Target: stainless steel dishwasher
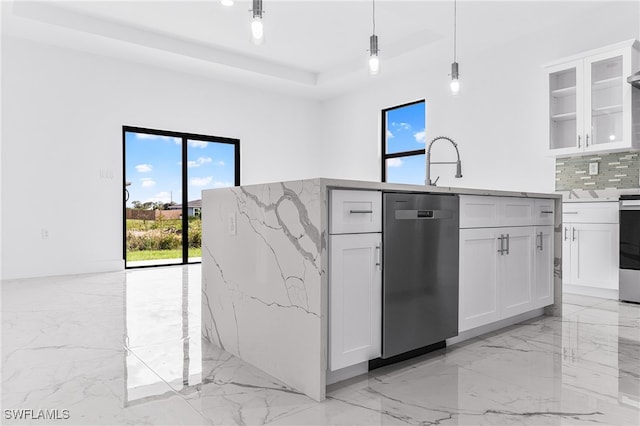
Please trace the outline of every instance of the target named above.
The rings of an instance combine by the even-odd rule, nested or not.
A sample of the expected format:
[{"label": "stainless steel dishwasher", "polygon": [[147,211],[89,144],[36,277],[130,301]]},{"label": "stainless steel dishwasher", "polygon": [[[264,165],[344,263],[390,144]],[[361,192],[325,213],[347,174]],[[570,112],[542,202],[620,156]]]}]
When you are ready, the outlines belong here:
[{"label": "stainless steel dishwasher", "polygon": [[458,335],[459,219],[459,199],[458,195],[413,193],[383,193],[383,279],[382,358],[386,359],[438,343],[444,344],[444,340]]}]

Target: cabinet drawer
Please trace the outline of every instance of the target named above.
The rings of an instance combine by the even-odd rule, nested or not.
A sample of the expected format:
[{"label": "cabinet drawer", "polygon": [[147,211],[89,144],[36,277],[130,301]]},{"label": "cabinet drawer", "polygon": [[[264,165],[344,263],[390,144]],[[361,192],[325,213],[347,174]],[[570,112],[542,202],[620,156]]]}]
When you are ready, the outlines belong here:
[{"label": "cabinet drawer", "polygon": [[563,222],[580,223],[604,223],[617,224],[619,221],[619,206],[618,202],[586,202],[584,203],[563,203]]},{"label": "cabinet drawer", "polygon": [[460,228],[470,228],[493,227],[499,226],[500,204],[500,197],[460,195]]},{"label": "cabinet drawer", "polygon": [[550,225],[554,225],[554,216],[555,208],[554,210],[555,203],[553,199],[534,199],[535,213],[535,225],[539,226]]},{"label": "cabinet drawer", "polygon": [[382,231],[382,192],[374,191],[340,190],[330,190],[330,217],[329,230],[330,234],[357,233],[374,233]]},{"label": "cabinet drawer", "polygon": [[460,196],[460,228],[475,228],[492,227],[515,226],[529,226],[535,224],[534,211],[534,199],[514,197],[476,196],[465,196]]},{"label": "cabinet drawer", "polygon": [[534,216],[534,199],[513,197],[502,197],[502,217],[500,222],[500,226],[527,226],[534,225],[535,221]]}]

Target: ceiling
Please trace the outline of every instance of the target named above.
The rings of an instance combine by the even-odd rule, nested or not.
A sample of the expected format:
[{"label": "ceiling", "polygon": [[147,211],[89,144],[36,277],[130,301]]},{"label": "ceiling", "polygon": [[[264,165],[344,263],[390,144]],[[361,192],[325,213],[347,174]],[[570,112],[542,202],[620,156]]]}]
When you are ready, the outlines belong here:
[{"label": "ceiling", "polygon": [[[223,79],[261,85],[318,98],[322,98],[346,89],[365,85],[369,80],[366,67],[368,39],[372,32],[372,0],[367,0],[263,0],[266,44],[256,47],[249,40],[250,1],[237,1],[233,7],[222,6],[219,0],[179,1],[39,1],[16,0],[3,2],[2,19],[3,33],[175,69]],[[480,51],[515,38],[540,31],[544,28],[606,6],[602,1],[473,1],[458,1],[458,56]],[[390,70],[387,76],[410,64],[419,65],[430,48],[451,49],[453,28],[453,1],[403,0],[376,0],[376,32],[379,36],[383,71]],[[412,54],[416,61],[407,61]]]}]

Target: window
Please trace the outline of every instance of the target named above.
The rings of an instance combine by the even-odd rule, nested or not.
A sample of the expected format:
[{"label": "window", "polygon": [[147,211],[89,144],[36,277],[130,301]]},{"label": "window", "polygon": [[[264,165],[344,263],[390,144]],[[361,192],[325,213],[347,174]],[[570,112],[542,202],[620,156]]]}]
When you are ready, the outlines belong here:
[{"label": "window", "polygon": [[124,227],[123,250],[126,268],[175,264],[198,263],[201,259],[201,222],[202,190],[213,188],[236,186],[240,184],[239,140],[235,139],[123,126],[124,196]]},{"label": "window", "polygon": [[382,182],[424,185],[426,176],[425,153],[425,131],[426,125],[425,100],[414,102],[382,110]]}]

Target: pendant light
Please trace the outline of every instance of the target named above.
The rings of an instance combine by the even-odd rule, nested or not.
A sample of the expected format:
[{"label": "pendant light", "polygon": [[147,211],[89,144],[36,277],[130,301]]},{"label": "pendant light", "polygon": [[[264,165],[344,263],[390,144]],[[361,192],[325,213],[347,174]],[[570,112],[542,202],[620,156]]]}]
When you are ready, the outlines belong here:
[{"label": "pendant light", "polygon": [[369,73],[372,77],[379,73],[379,59],[378,55],[379,51],[378,46],[378,38],[375,32],[375,0],[372,0],[373,22],[373,29],[372,34],[370,37],[370,46],[369,53],[370,51],[369,64]]},{"label": "pendant light", "polygon": [[251,10],[253,17],[251,25],[251,38],[252,42],[256,45],[262,45],[264,42],[264,29],[262,20],[263,14],[262,0],[253,0],[253,9]]},{"label": "pendant light", "polygon": [[451,66],[451,79],[450,88],[453,95],[457,95],[459,91],[460,86],[459,79],[459,65],[456,61],[457,29],[456,25],[457,17],[457,2],[458,1],[454,0],[454,18],[453,57],[453,62]]},{"label": "pendant light", "polygon": [[224,6],[230,7],[234,5],[234,0],[221,0],[221,4]]}]

